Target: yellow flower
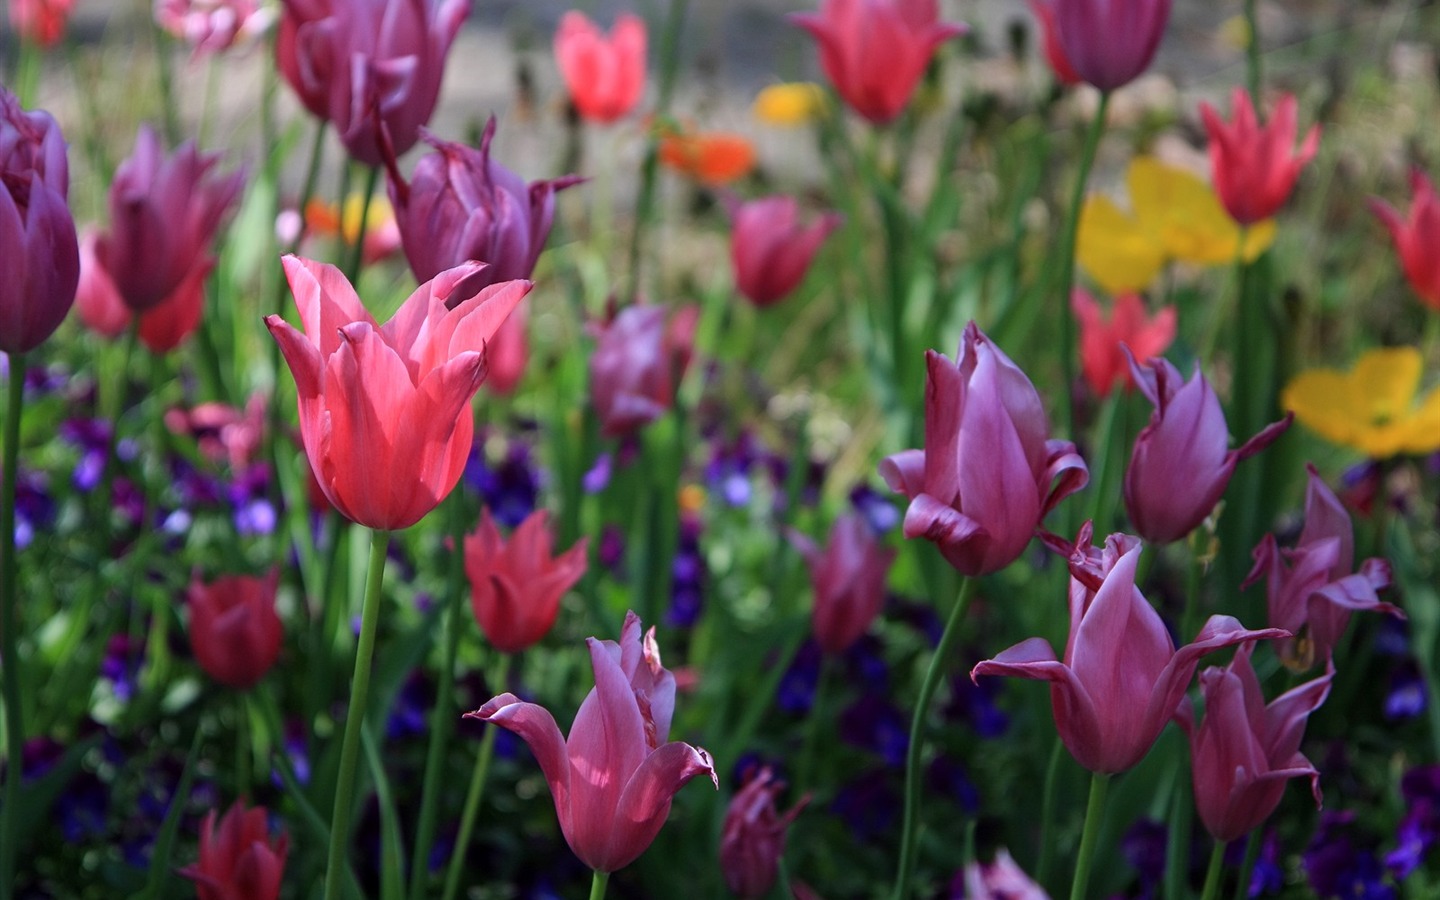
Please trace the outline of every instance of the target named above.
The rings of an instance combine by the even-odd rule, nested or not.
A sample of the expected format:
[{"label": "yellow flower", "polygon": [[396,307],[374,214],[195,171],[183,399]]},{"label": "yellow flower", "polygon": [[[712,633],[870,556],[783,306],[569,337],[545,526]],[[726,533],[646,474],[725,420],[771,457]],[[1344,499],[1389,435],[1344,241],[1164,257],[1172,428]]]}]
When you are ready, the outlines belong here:
[{"label": "yellow flower", "polygon": [[[1082,208],[1077,239],[1077,261],[1087,274],[1112,295],[1143,290],[1151,284],[1167,262],[1173,260],[1205,265],[1225,264],[1235,261],[1242,232],[1225,211],[1211,186],[1185,170],[1169,166],[1152,157],[1136,157],[1127,171],[1127,184],[1132,212],[1126,212],[1104,195],[1091,195]],[[1273,242],[1275,231],[1273,219],[1253,225],[1245,234],[1244,259],[1253,260]]]},{"label": "yellow flower", "polygon": [[1375,459],[1401,454],[1421,454],[1440,449],[1440,389],[1433,389],[1416,403],[1422,368],[1422,355],[1413,347],[1373,349],[1362,355],[1349,373],[1321,367],[1300,373],[1285,387],[1281,399],[1284,407],[1294,412],[1296,419],[1330,442],[1357,449]]},{"label": "yellow flower", "polygon": [[752,113],[759,121],[772,125],[789,126],[804,124],[817,118],[825,111],[826,101],[824,91],[818,84],[811,82],[791,82],[767,86],[760,91],[753,104]]}]

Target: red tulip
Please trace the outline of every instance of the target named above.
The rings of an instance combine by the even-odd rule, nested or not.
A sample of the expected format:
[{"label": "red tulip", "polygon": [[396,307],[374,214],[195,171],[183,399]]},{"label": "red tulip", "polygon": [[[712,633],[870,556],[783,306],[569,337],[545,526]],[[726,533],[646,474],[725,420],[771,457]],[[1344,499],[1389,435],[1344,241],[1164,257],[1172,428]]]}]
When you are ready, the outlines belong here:
[{"label": "red tulip", "polygon": [[1412,200],[1408,214],[1404,217],[1388,203],[1378,198],[1371,198],[1370,207],[1390,232],[1409,283],[1425,304],[1435,310],[1440,311],[1440,254],[1433,252],[1433,248],[1440,246],[1440,198],[1429,178],[1420,169],[1414,169],[1410,176]]},{"label": "red tulip", "polygon": [[811,540],[797,532],[790,532],[790,540],[804,557],[809,567],[814,597],[812,616],[812,628],[816,641],[825,652],[835,655],[842,654],[867,631],[882,608],[885,598],[885,583],[896,552],[881,545],[861,516],[851,513],[840,517],[833,525],[827,545],[822,552]]},{"label": "red tulip", "polygon": [[200,834],[199,861],[180,870],[181,874],[195,882],[199,900],[275,900],[279,896],[289,843],[287,835],[283,833],[273,842],[269,835],[266,810],[262,807],[247,809],[237,800],[221,818],[218,835],[215,828],[215,810],[207,813]]},{"label": "red tulip", "polygon": [[1057,661],[1048,640],[1036,637],[1025,641],[974,667],[971,676],[1003,675],[1051,682],[1051,695],[1056,727],[1065,746],[1080,765],[1096,773],[1114,774],[1131,768],[1145,756],[1182,701],[1201,655],[1248,640],[1285,636],[1281,629],[1248,630],[1230,616],[1212,615],[1193,642],[1176,650],[1163,621],[1135,585],[1135,572],[1141,549],[1137,538],[1115,534],[1107,539],[1103,551],[1090,547],[1090,525],[1084,526],[1070,560],[1070,630],[1063,662]]},{"label": "red tulip", "polygon": [[673,403],[676,384],[683,375],[692,352],[698,307],[680,307],[671,316],[665,307],[639,304],[620,310],[611,322],[601,330],[590,360],[591,396],[606,436],[617,436],[631,432],[663,415]]},{"label": "red tulip", "polygon": [[553,627],[563,595],[581,578],[587,566],[587,540],[583,538],[559,557],[552,557],[547,513],[541,509],[530,514],[517,528],[508,541],[503,540],[488,510],[483,510],[478,529],[464,539],[465,571],[470,583],[472,608],[480,627],[492,644],[503,653],[516,653],[539,641]]},{"label": "red tulip", "polygon": [[1137,358],[1144,359],[1160,356],[1170,345],[1176,333],[1176,309],[1172,306],[1165,307],[1147,319],[1143,301],[1137,294],[1124,294],[1116,298],[1110,317],[1105,319],[1098,303],[1084,289],[1076,288],[1072,294],[1072,307],[1080,326],[1080,353],[1084,378],[1097,397],[1107,396],[1118,383],[1129,389],[1134,383],[1124,346]]},{"label": "red tulip", "polygon": [[723,828],[719,853],[721,869],[727,886],[732,893],[746,899],[767,896],[777,879],[779,862],[784,853],[787,829],[808,802],[808,795],[782,816],[776,809],[776,798],[786,785],[775,779],[768,766],[754,774],[735,795],[728,806]]},{"label": "red tulip", "polygon": [[641,99],[645,88],[647,34],[644,20],[626,13],[617,17],[607,38],[584,13],[572,10],[563,15],[553,41],[557,64],[576,110],[587,120],[603,124],[619,120],[632,111]]},{"label": "red tulip", "polygon": [[811,33],[819,47],[822,68],[844,101],[860,115],[877,124],[891,121],[904,109],[940,43],[969,30],[964,24],[939,21],[937,0],[823,0],[819,14],[792,14],[789,19]]},{"label": "red tulip", "polygon": [[1065,54],[1065,50],[1059,38],[1054,9],[1053,0],[1030,0],[1030,6],[1041,26],[1042,38],[1042,48],[1046,59],[1060,84],[1068,87],[1077,84],[1082,80]]},{"label": "red tulip", "polygon": [[841,223],[842,217],[834,212],[822,215],[808,226],[802,227],[799,221],[799,205],[793,197],[774,196],[731,205],[732,224],[731,253],[737,290],[758,306],[769,306],[779,301],[799,286],[821,244]]},{"label": "red tulip", "polygon": [[627,614],[619,644],[587,638],[596,684],[579,708],[567,742],[548,710],[505,692],[465,716],[496,724],[518,734],[532,749],[550,786],[562,832],[573,852],[591,869],[610,873],[629,864],[648,848],[667,818],[674,793],[699,774],[708,774],[719,788],[710,754],[683,742],[667,742],[674,707],[675,683],[672,674],[662,666],[652,627],[642,642],[640,619],[632,612]]},{"label": "red tulip", "polygon": [[12,29],[25,40],[46,48],[54,46],[62,39],[75,4],[75,0],[11,0],[9,7],[9,18]]},{"label": "red tulip", "polygon": [[1233,123],[1226,124],[1210,104],[1202,102],[1200,111],[1209,139],[1209,151],[1215,188],[1224,206],[1234,220],[1243,225],[1251,225],[1273,216],[1290,196],[1301,169],[1314,157],[1318,146],[1319,126],[1312,126],[1296,150],[1295,143],[1297,128],[1297,101],[1293,94],[1286,93],[1281,97],[1269,124],[1260,126],[1248,91],[1237,86],[1232,93]]},{"label": "red tulip", "polygon": [[[172,292],[158,304],[139,313],[138,335],[142,343],[154,353],[163,354],[176,349],[199,325],[205,305],[204,285],[215,265],[215,259],[206,254],[197,258],[192,268]],[[95,248],[98,234],[89,228],[80,240],[81,273],[76,295],[76,308],[81,321],[92,330],[105,337],[114,338],[124,333],[136,315],[124,302],[113,281],[96,255]]]},{"label": "red tulip", "polygon": [[444,272],[419,287],[384,326],[377,325],[341,272],[332,266],[288,255],[283,262],[305,329],[303,334],[275,314],[265,318],[291,369],[298,389],[302,442],[319,485],[335,508],[352,520],[377,530],[408,528],[430,511],[458,482],[473,442],[473,419],[468,405],[485,376],[484,345],[531,286],[528,281],[501,282],[455,304],[454,293],[481,265],[473,262]]},{"label": "red tulip", "polygon": [[964,331],[956,365],[935,351],[927,351],[925,450],[909,450],[882,460],[879,470],[891,488],[911,498],[903,526],[907,539],[922,536],[937,544],[948,562],[965,575],[985,575],[1007,566],[1019,556],[1046,514],[1063,498],[1086,485],[1089,471],[1071,443],[1048,439],[1049,426],[1038,394],[1027,376],[971,322]]},{"label": "red tulip", "polygon": [[275,608],[278,572],[273,571],[265,577],[227,576],[207,584],[194,577],[189,587],[187,601],[190,614],[190,640],[197,662],[210,677],[229,687],[245,690],[259,682],[278,658],[283,637],[283,627]]},{"label": "red tulip", "polygon": [[1140,75],[1151,63],[1167,24],[1171,8],[1171,0],[1053,0],[1057,30],[1065,56],[1081,79],[1103,91],[1111,91],[1128,83]]}]

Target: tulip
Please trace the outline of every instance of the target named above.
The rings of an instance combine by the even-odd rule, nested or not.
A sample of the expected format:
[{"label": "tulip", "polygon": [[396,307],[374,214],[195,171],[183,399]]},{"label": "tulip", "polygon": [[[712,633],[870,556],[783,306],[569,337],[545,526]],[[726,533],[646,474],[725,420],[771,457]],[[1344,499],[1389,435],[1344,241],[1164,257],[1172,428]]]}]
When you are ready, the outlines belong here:
[{"label": "tulip", "polygon": [[662,306],[634,305],[621,310],[600,333],[589,362],[592,401],[601,420],[603,435],[614,437],[629,433],[663,415],[673,403],[675,384],[683,374],[693,349],[694,330],[698,317],[698,308],[687,307],[677,310],[667,323],[667,310]]},{"label": "tulip", "polygon": [[823,551],[807,538],[796,532],[789,533],[790,540],[805,559],[810,570],[814,598],[812,628],[816,641],[827,654],[840,655],[864,635],[882,608],[885,598],[885,583],[896,552],[881,545],[862,517],[852,513],[840,517],[832,527],[828,543]]},{"label": "tulip", "polygon": [[1111,91],[1132,81],[1150,65],[1166,26],[1171,8],[1171,0],[1053,0],[1057,30],[1065,56],[1081,79],[1103,91]]},{"label": "tulip", "polygon": [[964,575],[984,575],[1001,569],[1018,557],[1047,513],[1062,499],[1088,483],[1088,469],[1071,443],[1048,439],[1048,423],[1038,394],[1027,376],[971,322],[964,331],[956,365],[935,351],[927,351],[925,449],[905,451],[882,460],[879,471],[891,488],[911,498],[902,527],[907,539],[922,536],[936,543],[947,561]]},{"label": "tulip", "polygon": [[1004,675],[1051,682],[1051,698],[1056,727],[1065,746],[1080,765],[1096,773],[1113,774],[1130,769],[1146,755],[1184,696],[1200,657],[1212,651],[1248,640],[1285,636],[1281,629],[1248,630],[1230,616],[1212,615],[1193,642],[1176,650],[1164,623],[1134,583],[1141,548],[1138,538],[1126,535],[1110,535],[1101,551],[1090,547],[1090,525],[1084,526],[1069,561],[1071,575],[1069,598],[1071,624],[1063,663],[1057,661],[1049,642],[1042,638],[1030,638],[973,667],[972,680],[981,675]]},{"label": "tulip", "polygon": [[645,84],[647,35],[644,20],[626,13],[617,17],[607,38],[584,13],[572,10],[563,15],[554,38],[554,52],[559,69],[575,108],[584,119],[601,124],[608,124],[623,118],[633,110],[643,95]]},{"label": "tulip", "polygon": [[1254,552],[1255,565],[1245,582],[1246,587],[1264,577],[1266,581],[1270,624],[1296,635],[1279,643],[1279,656],[1287,666],[1300,672],[1310,668],[1317,660],[1329,660],[1354,611],[1375,611],[1405,617],[1399,608],[1379,600],[1377,593],[1391,584],[1390,564],[1381,558],[1368,559],[1355,571],[1353,531],[1349,514],[1312,465],[1307,465],[1308,476],[1304,525],[1294,550],[1280,550],[1273,534],[1266,536]]},{"label": "tulip", "polygon": [[938,21],[937,0],[823,0],[819,14],[792,14],[789,20],[810,32],[819,46],[821,67],[844,101],[861,116],[876,124],[890,122],[904,109],[940,44],[969,30],[964,24]]},{"label": "tulip", "polygon": [[245,690],[259,682],[278,658],[283,636],[283,627],[275,608],[278,572],[273,571],[265,577],[227,576],[208,584],[201,582],[197,573],[186,592],[190,615],[190,640],[197,662],[207,675],[228,687]]},{"label": "tulip", "polygon": [[469,0],[282,0],[283,11],[276,42],[277,66],[309,112],[333,124],[351,157],[369,166],[381,166],[385,158],[381,132],[395,155],[403,154],[415,144],[436,107],[447,53],[471,8]]},{"label": "tulip", "polygon": [[1403,218],[1393,206],[1378,198],[1372,198],[1369,206],[1390,232],[1408,281],[1424,303],[1435,311],[1440,311],[1440,256],[1432,252],[1432,248],[1440,245],[1440,200],[1430,179],[1418,168],[1410,173],[1412,200],[1408,215]]},{"label": "tulip", "polygon": [[274,21],[275,10],[254,0],[154,0],[154,17],[157,24],[170,35],[189,44],[193,49],[193,59],[224,51],[236,45],[246,45],[262,35]]},{"label": "tulip", "polygon": [[539,641],[553,627],[563,595],[579,580],[587,567],[586,538],[558,557],[552,557],[547,513],[540,509],[527,516],[508,541],[503,540],[487,508],[476,531],[464,537],[464,568],[471,587],[471,603],[477,621],[490,642],[503,653],[516,653]]},{"label": "tulip", "polygon": [[963,872],[964,897],[968,900],[1049,900],[1047,893],[1029,877],[1014,860],[1005,848],[1000,848],[990,862],[971,862],[966,865]]},{"label": "tulip", "polygon": [[575,855],[596,872],[611,873],[629,864],[649,846],[667,818],[673,794],[700,773],[708,774],[719,787],[710,754],[683,742],[667,742],[674,707],[675,681],[671,673],[662,666],[653,627],[642,642],[640,621],[632,611],[626,617],[619,643],[587,638],[596,683],[577,713],[567,742],[548,710],[504,692],[465,717],[493,723],[519,735],[531,747],[551,788],[562,833]]},{"label": "tulip", "polygon": [[1299,750],[1308,717],[1326,701],[1334,674],[1333,668],[1321,677],[1298,686],[1266,705],[1250,660],[1254,644],[1241,644],[1227,668],[1209,667],[1200,676],[1205,711],[1197,729],[1189,704],[1181,704],[1176,716],[1190,739],[1195,804],[1201,821],[1216,841],[1224,843],[1242,837],[1261,825],[1278,806],[1289,778],[1309,777],[1317,808],[1321,801],[1317,770]]},{"label": "tulip", "polygon": [[1116,298],[1110,318],[1104,318],[1098,303],[1085,290],[1076,288],[1072,294],[1072,307],[1080,326],[1080,353],[1084,378],[1097,397],[1107,396],[1118,382],[1129,390],[1134,384],[1125,350],[1126,346],[1137,358],[1146,359],[1160,355],[1169,347],[1176,333],[1176,309],[1172,306],[1165,307],[1147,319],[1143,301],[1137,294],[1127,293]]},{"label": "tulip", "polygon": [[787,829],[808,802],[808,795],[782,816],[776,809],[776,798],[786,785],[775,778],[771,770],[766,766],[752,776],[736,794],[727,808],[719,852],[721,869],[727,886],[732,893],[742,898],[761,898],[770,892],[777,878],[779,862],[784,853]]},{"label": "tulip", "polygon": [[288,835],[282,833],[276,840],[270,838],[267,822],[268,813],[264,807],[245,808],[241,801],[236,801],[220,820],[218,834],[215,828],[216,813],[213,809],[206,814],[200,834],[199,858],[197,862],[180,870],[181,874],[195,882],[199,900],[276,900],[280,893],[283,873],[289,846]]},{"label": "tulip", "polygon": [[[139,313],[138,338],[153,353],[164,354],[176,349],[199,325],[204,309],[204,285],[215,264],[215,259],[207,254],[202,254],[176,288],[158,304]],[[81,321],[90,329],[107,338],[117,338],[129,327],[136,314],[126,305],[112,279],[97,256],[96,247],[99,236],[94,230],[88,229],[81,239],[80,258],[80,277],[76,295],[76,308]]]},{"label": "tulip", "polygon": [[773,196],[731,205],[732,230],[731,253],[737,290],[761,308],[774,304],[797,288],[805,276],[821,243],[842,223],[842,216],[827,212],[807,227],[799,225],[799,205],[793,197]]},{"label": "tulip", "polygon": [[1223,495],[1238,462],[1260,452],[1279,437],[1293,421],[1291,413],[1264,428],[1237,449],[1227,451],[1228,432],[1221,404],[1197,365],[1194,377],[1183,384],[1178,370],[1164,358],[1154,358],[1143,368],[1130,357],[1132,375],[1155,407],[1148,425],[1139,432],[1125,476],[1123,491],[1127,512],[1134,528],[1149,543],[1166,544],[1183,538],[1206,518]]},{"label": "tulip", "polygon": [[302,442],[320,487],[335,508],[352,520],[374,529],[391,530],[412,526],[453,489],[463,471],[472,444],[474,420],[467,406],[485,377],[484,345],[531,286],[527,281],[501,282],[469,297],[461,288],[481,264],[471,263],[443,272],[419,287],[384,326],[378,326],[341,272],[332,266],[288,255],[283,264],[305,328],[303,334],[275,314],[265,318],[297,382]]},{"label": "tulip", "polygon": [[221,222],[241,190],[245,176],[239,172],[222,178],[212,172],[220,154],[200,154],[192,142],[187,142],[168,158],[163,153],[158,135],[149,125],[141,125],[133,155],[119,166],[109,192],[111,230],[98,236],[95,251],[96,260],[105,269],[124,303],[133,311],[142,312],[158,305],[173,293],[206,253]]},{"label": "tulip", "polygon": [[9,7],[9,17],[11,28],[24,40],[45,48],[54,47],[62,38],[75,5],[75,0],[11,0]]},{"label": "tulip", "polygon": [[1042,49],[1047,61],[1060,84],[1067,87],[1077,84],[1082,80],[1067,57],[1059,36],[1055,17],[1054,0],[1030,0],[1030,7],[1041,27],[1042,35]]},{"label": "tulip", "polygon": [[1241,225],[1251,225],[1272,217],[1287,200],[1302,169],[1314,156],[1318,147],[1319,126],[1312,126],[1296,150],[1297,103],[1293,94],[1283,94],[1268,125],[1259,126],[1248,90],[1237,87],[1232,94],[1233,123],[1226,124],[1210,104],[1202,102],[1200,110],[1208,137],[1213,179],[1217,192],[1230,215]]},{"label": "tulip", "polygon": [[64,140],[54,119],[44,111],[25,112],[14,95],[0,86],[0,259],[4,259],[5,275],[0,281],[0,350],[7,354],[27,353],[43,342],[61,325],[73,302],[79,273],[78,244],[74,222],[68,207],[68,165]]}]

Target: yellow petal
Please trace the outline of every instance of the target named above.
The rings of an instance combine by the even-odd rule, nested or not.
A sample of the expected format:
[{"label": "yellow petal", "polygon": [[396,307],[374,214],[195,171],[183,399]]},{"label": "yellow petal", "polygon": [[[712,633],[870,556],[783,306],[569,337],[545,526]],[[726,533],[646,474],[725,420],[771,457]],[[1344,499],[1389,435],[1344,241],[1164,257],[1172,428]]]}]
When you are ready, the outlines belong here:
[{"label": "yellow petal", "polygon": [[789,126],[803,124],[817,118],[825,108],[825,94],[818,84],[811,82],[793,82],[767,86],[760,91],[753,104],[752,113],[759,121],[772,125]]},{"label": "yellow petal", "polygon": [[1165,261],[1164,251],[1151,232],[1142,227],[1140,222],[1120,209],[1107,197],[1096,195],[1088,198],[1082,208],[1077,234],[1076,259],[1081,268],[1111,295],[1142,290],[1151,284],[1159,273]]},{"label": "yellow petal", "polygon": [[1267,219],[1249,227],[1246,234],[1243,250],[1244,258],[1247,262],[1253,261],[1273,244],[1276,232],[1276,225],[1274,219]]},{"label": "yellow petal", "polygon": [[1352,378],[1358,391],[1367,399],[1370,411],[1369,419],[1373,422],[1394,421],[1410,417],[1420,379],[1423,363],[1420,352],[1412,347],[1395,347],[1371,350],[1362,355],[1354,366]]},{"label": "yellow petal", "polygon": [[1409,453],[1423,454],[1440,450],[1440,388],[1435,388],[1425,395],[1418,410],[1405,423],[1406,429],[1403,450]]},{"label": "yellow petal", "polygon": [[1364,430],[1369,423],[1369,410],[1365,398],[1357,394],[1354,383],[1348,374],[1329,369],[1312,369],[1299,374],[1288,383],[1282,393],[1281,402],[1284,408],[1294,413],[1298,421],[1327,440],[1340,445],[1360,448]]}]

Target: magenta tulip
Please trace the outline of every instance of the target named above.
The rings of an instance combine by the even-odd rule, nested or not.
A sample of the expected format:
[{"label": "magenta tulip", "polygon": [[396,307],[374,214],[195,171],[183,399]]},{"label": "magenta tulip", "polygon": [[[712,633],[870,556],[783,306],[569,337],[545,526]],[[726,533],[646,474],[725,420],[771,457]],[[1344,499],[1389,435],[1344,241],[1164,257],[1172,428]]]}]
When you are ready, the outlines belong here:
[{"label": "magenta tulip", "polygon": [[1171,11],[1171,0],[1053,0],[1056,27],[1064,55],[1080,78],[1102,91],[1111,91],[1132,81],[1149,67],[1162,37]]},{"label": "magenta tulip", "polygon": [[835,213],[824,214],[806,227],[799,222],[799,204],[793,197],[773,196],[731,205],[730,211],[732,222],[731,252],[736,289],[759,307],[769,306],[779,301],[796,289],[803,280],[821,244],[841,223],[842,217]]},{"label": "magenta tulip", "polygon": [[1006,849],[1001,847],[990,862],[972,862],[967,864],[960,876],[955,880],[963,883],[965,900],[1050,900],[1045,891],[1029,877],[1014,860]]},{"label": "magenta tulip", "polygon": [[771,770],[766,767],[753,774],[735,795],[728,806],[723,828],[719,853],[722,874],[731,893],[747,900],[766,896],[772,889],[778,874],[779,862],[784,853],[788,828],[798,814],[808,804],[809,796],[804,797],[786,813],[780,814],[776,808],[776,800],[786,784],[774,778]]},{"label": "magenta tulip", "polygon": [[897,551],[882,546],[861,515],[852,513],[839,517],[832,527],[828,542],[823,551],[805,536],[792,531],[788,538],[805,559],[809,567],[813,592],[812,630],[816,641],[824,652],[835,655],[842,654],[867,631],[884,604],[886,579]]},{"label": "magenta tulip", "polygon": [[677,382],[683,375],[693,350],[694,332],[698,318],[698,307],[682,307],[672,313],[663,306],[636,304],[620,310],[609,324],[601,329],[589,362],[591,398],[601,422],[603,435],[614,437],[630,433],[662,416],[673,404]]}]

